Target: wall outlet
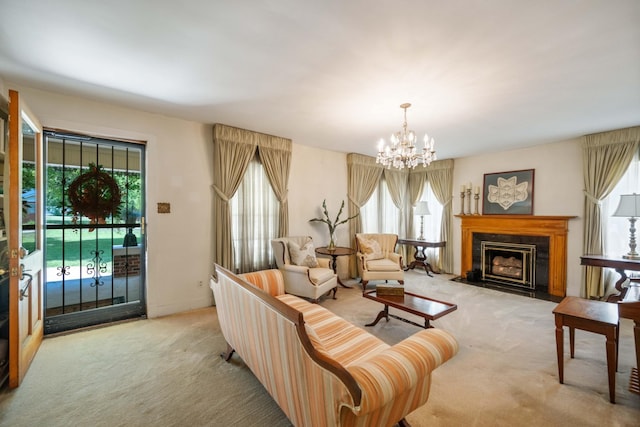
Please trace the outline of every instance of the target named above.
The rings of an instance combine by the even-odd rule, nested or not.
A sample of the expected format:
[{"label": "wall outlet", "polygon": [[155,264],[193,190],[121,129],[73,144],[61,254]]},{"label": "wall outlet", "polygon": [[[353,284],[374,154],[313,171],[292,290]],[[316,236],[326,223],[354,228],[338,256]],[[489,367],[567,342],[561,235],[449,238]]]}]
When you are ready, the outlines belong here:
[{"label": "wall outlet", "polygon": [[199,281],[198,282],[198,287],[203,287],[204,285],[203,281],[201,280]]}]

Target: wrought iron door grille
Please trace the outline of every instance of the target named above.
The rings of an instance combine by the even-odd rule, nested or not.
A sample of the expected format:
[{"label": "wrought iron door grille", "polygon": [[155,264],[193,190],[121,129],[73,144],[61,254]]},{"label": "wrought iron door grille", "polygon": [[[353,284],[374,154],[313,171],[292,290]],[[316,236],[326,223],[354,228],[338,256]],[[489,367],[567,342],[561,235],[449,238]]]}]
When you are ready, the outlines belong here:
[{"label": "wrought iron door grille", "polygon": [[[144,241],[141,226],[144,209],[144,145],[52,132],[45,132],[47,164],[45,222],[45,257],[46,261],[45,286],[45,333],[57,332],[61,329],[71,329],[68,324],[78,327],[99,323],[96,319],[102,315],[105,321],[115,320],[113,312],[105,312],[105,307],[129,306],[118,310],[128,316],[144,315],[143,268]],[[86,180],[90,172],[97,168],[117,182],[121,202],[109,209],[109,214],[97,219],[78,210],[78,205],[71,202],[69,189],[75,179],[78,193],[73,193],[82,200],[105,200],[104,188],[98,185],[78,187],[78,182]],[[74,315],[77,320],[69,321]]]}]

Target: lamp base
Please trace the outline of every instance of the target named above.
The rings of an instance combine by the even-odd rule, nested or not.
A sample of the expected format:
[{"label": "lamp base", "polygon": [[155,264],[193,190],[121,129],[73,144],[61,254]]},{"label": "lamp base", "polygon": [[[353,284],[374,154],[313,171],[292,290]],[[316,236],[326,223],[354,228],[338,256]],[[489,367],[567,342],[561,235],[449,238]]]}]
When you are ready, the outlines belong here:
[{"label": "lamp base", "polygon": [[640,260],[640,254],[626,254],[622,256],[623,259],[638,260]]}]

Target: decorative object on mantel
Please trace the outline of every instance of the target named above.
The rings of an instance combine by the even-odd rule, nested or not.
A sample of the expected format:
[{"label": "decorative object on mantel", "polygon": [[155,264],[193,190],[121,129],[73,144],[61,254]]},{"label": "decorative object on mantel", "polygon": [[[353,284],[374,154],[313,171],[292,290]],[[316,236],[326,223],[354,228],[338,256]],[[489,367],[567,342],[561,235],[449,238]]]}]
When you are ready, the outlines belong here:
[{"label": "decorative object on mantel", "polygon": [[434,147],[434,139],[425,134],[424,139],[424,146],[421,153],[418,153],[415,146],[416,140],[416,136],[414,130],[407,130],[406,110],[412,105],[409,103],[404,103],[399,106],[404,110],[404,120],[401,131],[395,132],[390,139],[390,144],[385,147],[385,143],[384,138],[380,140],[376,162],[388,168],[392,167],[402,169],[406,167],[413,169],[421,162],[425,168],[433,161],[437,159]]},{"label": "decorative object on mantel", "polygon": [[336,244],[336,238],[335,233],[337,226],[347,223],[350,220],[358,216],[358,214],[352,216],[340,221],[340,216],[344,208],[345,203],[343,199],[340,209],[334,221],[332,221],[327,210],[326,203],[326,198],[322,204],[324,218],[314,218],[309,220],[309,222],[322,222],[327,224],[329,231],[330,237],[330,241],[327,246],[328,250],[335,250]]},{"label": "decorative object on mantel", "polygon": [[474,194],[474,198],[475,204],[474,211],[473,215],[479,215],[479,197],[480,199],[479,192],[479,188],[477,185],[475,188]]},{"label": "decorative object on mantel", "polygon": [[640,216],[640,194],[632,193],[634,194],[621,195],[619,204],[613,216],[620,217],[628,217],[630,223],[629,234],[630,232],[629,243],[630,251],[625,255],[621,256],[625,259],[640,259],[640,256],[636,250],[636,245],[635,230],[636,232],[635,224],[637,217]]},{"label": "decorative object on mantel", "polygon": [[484,187],[483,214],[512,214],[533,215],[534,179],[534,169],[484,174]]},{"label": "decorative object on mantel", "polygon": [[424,233],[424,216],[426,215],[430,215],[430,212],[428,206],[428,202],[426,201],[421,201],[417,203],[415,210],[415,215],[419,215],[421,220],[420,225],[420,234],[418,238],[418,240],[425,240]]},{"label": "decorative object on mantel", "polygon": [[[104,171],[101,165],[97,165],[93,163],[89,163],[89,171],[80,175],[70,184],[67,192],[71,205],[73,216],[73,224],[77,224],[82,216],[89,218],[91,224],[104,224],[109,216],[117,216],[120,210],[121,198],[120,188],[115,180],[111,175]],[[93,232],[93,227],[88,230]]]},{"label": "decorative object on mantel", "polygon": [[[472,215],[471,209],[471,195],[473,186],[470,182],[468,186],[462,185],[460,193],[461,199],[461,211],[458,215]],[[474,192],[475,207],[475,211],[473,215],[479,215],[478,207],[479,205],[479,193],[480,191],[479,186],[476,186]]]}]

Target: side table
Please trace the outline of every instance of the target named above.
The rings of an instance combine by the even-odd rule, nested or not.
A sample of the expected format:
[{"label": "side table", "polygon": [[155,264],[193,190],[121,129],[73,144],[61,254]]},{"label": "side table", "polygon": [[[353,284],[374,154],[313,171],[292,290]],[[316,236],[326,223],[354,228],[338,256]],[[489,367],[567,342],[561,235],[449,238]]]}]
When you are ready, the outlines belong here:
[{"label": "side table", "polygon": [[405,271],[419,267],[424,268],[427,275],[433,277],[431,272],[438,274],[440,273],[434,271],[431,265],[427,261],[427,257],[423,251],[428,248],[444,247],[447,243],[443,241],[439,242],[430,242],[422,240],[412,239],[399,239],[397,243],[400,244],[412,246],[415,248],[414,261],[405,268]]},{"label": "side table", "polygon": [[[349,256],[355,254],[355,250],[351,248],[347,247],[336,247],[333,249],[329,249],[325,246],[316,248],[315,251],[317,254],[330,256],[332,258],[331,262],[331,266],[335,274],[337,274],[337,258],[340,256]],[[340,285],[346,288],[351,288],[343,284],[338,275],[337,281]]]},{"label": "side table", "polygon": [[566,296],[554,309],[557,359],[559,380],[560,384],[564,384],[564,326],[569,327],[570,345],[570,356],[574,359],[575,351],[575,329],[582,330],[606,336],[606,354],[610,402],[615,403],[615,378],[617,366],[617,360],[619,328],[619,316],[617,304],[605,302],[590,300],[572,296]]}]

